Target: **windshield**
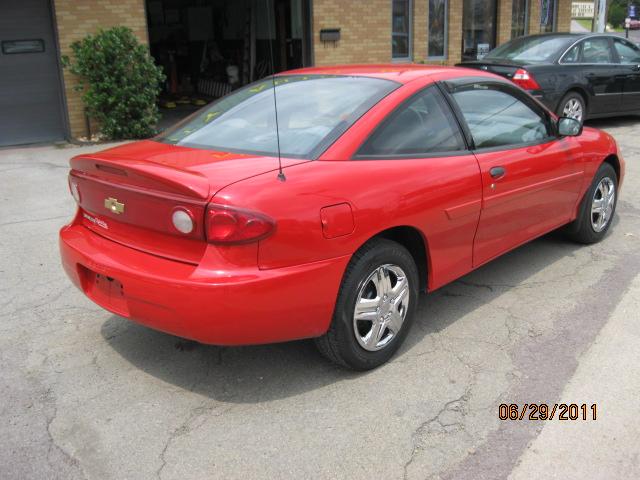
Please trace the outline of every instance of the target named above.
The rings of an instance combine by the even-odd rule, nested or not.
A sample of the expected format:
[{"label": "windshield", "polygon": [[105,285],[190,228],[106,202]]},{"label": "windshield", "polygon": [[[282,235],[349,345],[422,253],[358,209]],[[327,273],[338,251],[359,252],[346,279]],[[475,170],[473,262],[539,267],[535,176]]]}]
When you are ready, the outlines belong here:
[{"label": "windshield", "polygon": [[[292,75],[275,77],[280,149],[282,156],[298,158],[315,158],[340,136],[363,114],[381,99],[400,85],[388,80],[364,77],[306,75]],[[273,84],[272,78],[259,81],[222,98],[155,139],[160,141],[183,146],[261,155],[276,156],[278,152],[278,142],[276,131]]]},{"label": "windshield", "polygon": [[534,36],[517,38],[498,47],[485,56],[484,59],[507,60],[532,63],[545,63],[550,61],[559,53],[577,39],[571,36]]}]

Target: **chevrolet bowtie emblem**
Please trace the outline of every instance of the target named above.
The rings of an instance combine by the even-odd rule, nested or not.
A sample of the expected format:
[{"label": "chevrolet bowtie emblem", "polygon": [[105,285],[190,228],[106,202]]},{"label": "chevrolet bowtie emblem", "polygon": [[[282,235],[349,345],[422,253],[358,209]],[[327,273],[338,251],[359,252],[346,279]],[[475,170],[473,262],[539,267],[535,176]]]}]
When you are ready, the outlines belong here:
[{"label": "chevrolet bowtie emblem", "polygon": [[104,200],[104,207],[112,212],[116,214],[119,214],[124,213],[125,204],[123,203],[118,202],[118,200],[114,198],[110,197]]}]

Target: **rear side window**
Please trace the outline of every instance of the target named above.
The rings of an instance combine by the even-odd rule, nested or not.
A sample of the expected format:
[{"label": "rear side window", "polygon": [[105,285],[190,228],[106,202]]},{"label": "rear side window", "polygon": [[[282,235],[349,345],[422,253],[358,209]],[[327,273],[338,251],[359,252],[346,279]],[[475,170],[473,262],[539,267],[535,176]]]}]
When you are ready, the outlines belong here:
[{"label": "rear side window", "polygon": [[614,39],[614,46],[616,50],[621,64],[640,64],[640,48],[636,47],[630,43],[620,39]]},{"label": "rear side window", "polygon": [[580,54],[581,45],[579,44],[574,46],[566,52],[562,58],[561,63],[566,64],[574,63],[578,63],[581,61]]},{"label": "rear side window", "polygon": [[608,38],[595,38],[582,41],[582,50],[583,62],[596,64],[603,63],[613,63],[612,54]]},{"label": "rear side window", "polygon": [[530,144],[542,141],[550,136],[548,123],[546,118],[535,111],[517,97],[505,91],[481,84],[477,84],[453,93],[454,98],[458,105],[469,128],[476,148],[491,148],[512,145]]},{"label": "rear side window", "polygon": [[412,97],[397,108],[377,129],[368,139],[356,154],[356,158],[372,158],[415,157],[429,156],[434,153],[442,153],[459,151],[465,149],[464,142],[458,126],[446,102],[436,87],[429,87]]}]

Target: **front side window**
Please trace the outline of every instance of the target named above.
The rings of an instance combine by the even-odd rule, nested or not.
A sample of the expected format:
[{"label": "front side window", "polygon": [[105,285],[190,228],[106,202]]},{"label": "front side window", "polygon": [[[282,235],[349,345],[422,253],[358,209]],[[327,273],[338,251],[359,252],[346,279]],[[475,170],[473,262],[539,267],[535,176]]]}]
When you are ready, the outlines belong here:
[{"label": "front side window", "polygon": [[522,101],[506,91],[481,84],[475,84],[454,92],[453,96],[460,109],[469,128],[476,148],[491,148],[512,145],[528,144],[541,141],[551,136],[547,120]]},{"label": "front side window", "polygon": [[640,49],[632,44],[621,39],[616,38],[614,41],[614,46],[619,57],[620,63],[625,64],[640,64]]},{"label": "front side window", "polygon": [[270,78],[259,81],[222,98],[155,139],[159,141],[189,147],[261,155],[276,156],[278,152],[278,132],[281,155],[296,158],[315,158],[349,128],[357,119],[382,98],[398,87],[397,83],[382,79],[361,77],[311,75],[277,76],[275,80],[276,88],[278,130],[276,130],[273,83]]},{"label": "front side window", "polygon": [[411,11],[412,9],[411,0],[393,0],[392,7],[392,58],[396,60],[410,59],[411,55]]},{"label": "front side window", "polygon": [[448,0],[429,0],[428,15],[428,58],[446,58],[447,36]]},{"label": "front side window", "polygon": [[597,38],[584,40],[582,43],[582,57],[584,63],[601,64],[613,63],[613,59],[609,41],[609,38]]},{"label": "front side window", "polygon": [[405,157],[420,157],[435,153],[455,152],[465,149],[462,136],[450,110],[444,99],[436,87],[429,87],[402,104],[386,119],[363,145],[357,154],[356,158]]}]

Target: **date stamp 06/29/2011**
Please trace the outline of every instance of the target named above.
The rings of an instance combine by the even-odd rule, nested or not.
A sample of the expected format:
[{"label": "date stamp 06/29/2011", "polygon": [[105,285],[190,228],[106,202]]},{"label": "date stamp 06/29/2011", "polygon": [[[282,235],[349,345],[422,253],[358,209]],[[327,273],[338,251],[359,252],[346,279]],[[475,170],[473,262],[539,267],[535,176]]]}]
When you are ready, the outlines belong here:
[{"label": "date stamp 06/29/2011", "polygon": [[499,420],[528,420],[532,421],[545,420],[575,421],[580,420],[584,421],[591,420],[597,420],[597,404],[584,404],[567,403],[557,404],[535,403],[519,405],[520,404],[499,404],[498,413]]}]

